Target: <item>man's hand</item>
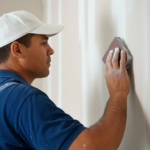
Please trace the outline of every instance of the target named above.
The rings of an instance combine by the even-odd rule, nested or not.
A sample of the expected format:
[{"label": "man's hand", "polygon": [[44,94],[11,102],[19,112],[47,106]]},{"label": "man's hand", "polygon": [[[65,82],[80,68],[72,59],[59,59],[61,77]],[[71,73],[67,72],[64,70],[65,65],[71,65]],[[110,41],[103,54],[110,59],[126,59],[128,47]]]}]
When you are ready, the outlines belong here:
[{"label": "man's hand", "polygon": [[117,48],[116,47],[115,52],[112,50],[111,50],[108,56],[106,61],[105,72],[105,77],[106,81],[110,96],[112,96],[118,92],[121,92],[123,94],[128,95],[129,91],[129,79],[126,69],[126,54],[124,50],[121,51],[121,53],[120,68],[118,63],[119,53],[119,48]]}]

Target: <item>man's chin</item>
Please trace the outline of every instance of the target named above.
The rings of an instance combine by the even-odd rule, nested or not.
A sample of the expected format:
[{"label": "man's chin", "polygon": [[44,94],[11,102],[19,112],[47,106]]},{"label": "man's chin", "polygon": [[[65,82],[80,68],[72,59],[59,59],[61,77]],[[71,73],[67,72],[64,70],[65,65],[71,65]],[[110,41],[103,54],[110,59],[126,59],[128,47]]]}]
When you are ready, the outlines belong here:
[{"label": "man's chin", "polygon": [[43,78],[47,77],[50,73],[50,71],[46,72],[48,73],[38,75],[37,79],[38,78]]},{"label": "man's chin", "polygon": [[43,76],[43,78],[48,76],[50,74],[49,70],[48,73]]}]

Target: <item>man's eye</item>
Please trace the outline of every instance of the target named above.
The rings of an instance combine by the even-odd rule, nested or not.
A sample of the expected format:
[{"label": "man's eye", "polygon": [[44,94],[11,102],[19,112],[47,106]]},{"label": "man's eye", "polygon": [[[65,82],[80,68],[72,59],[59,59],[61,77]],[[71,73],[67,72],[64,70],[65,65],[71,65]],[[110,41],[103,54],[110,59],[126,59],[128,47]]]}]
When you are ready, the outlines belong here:
[{"label": "man's eye", "polygon": [[45,42],[41,43],[44,45],[47,43]]}]

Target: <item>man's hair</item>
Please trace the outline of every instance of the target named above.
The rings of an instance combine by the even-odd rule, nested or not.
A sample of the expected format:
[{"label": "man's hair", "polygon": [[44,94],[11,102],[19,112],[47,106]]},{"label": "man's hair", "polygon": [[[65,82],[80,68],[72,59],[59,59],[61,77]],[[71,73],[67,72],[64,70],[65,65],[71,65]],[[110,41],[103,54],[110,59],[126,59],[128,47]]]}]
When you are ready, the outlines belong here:
[{"label": "man's hair", "polygon": [[[8,60],[11,48],[11,44],[14,42],[9,43],[9,44],[4,46],[0,48],[0,64],[3,63],[4,63]],[[16,40],[14,40],[22,44],[27,48],[29,48],[31,44],[31,37],[35,34],[29,34],[31,33],[27,34],[24,36]]]}]

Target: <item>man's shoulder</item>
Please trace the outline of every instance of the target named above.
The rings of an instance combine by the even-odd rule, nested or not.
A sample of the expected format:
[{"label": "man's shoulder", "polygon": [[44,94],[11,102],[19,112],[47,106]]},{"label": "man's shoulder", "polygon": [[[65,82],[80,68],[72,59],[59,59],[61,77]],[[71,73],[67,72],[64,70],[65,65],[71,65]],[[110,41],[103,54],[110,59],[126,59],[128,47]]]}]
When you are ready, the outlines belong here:
[{"label": "man's shoulder", "polygon": [[16,88],[15,86],[14,91],[16,89],[17,94],[20,90],[21,93],[19,94],[23,93],[27,95],[34,94],[36,93],[37,95],[38,93],[41,94],[46,95],[44,92],[37,88],[31,85],[29,85],[21,83],[16,83]]},{"label": "man's shoulder", "polygon": [[[19,103],[25,103],[23,102],[27,100],[26,99],[30,98],[30,99],[34,97],[36,94],[36,98],[38,96],[42,96],[48,99],[49,99],[47,95],[44,92],[37,88],[29,84],[26,84],[18,82],[13,82],[13,83],[12,85],[11,82],[7,83],[9,86],[3,89],[0,93],[0,98],[1,96],[5,99],[6,97],[7,101],[11,100],[12,101],[17,101]],[[4,84],[3,86],[5,86]]]},{"label": "man's shoulder", "polygon": [[42,100],[43,103],[44,101],[47,102],[47,101],[52,103],[54,104],[47,95],[47,94],[42,91],[39,89],[33,86],[29,85],[21,84],[17,84],[16,91],[19,96],[21,93],[22,100],[23,98],[25,102],[28,98],[29,101],[33,101],[38,102],[38,100]]}]

